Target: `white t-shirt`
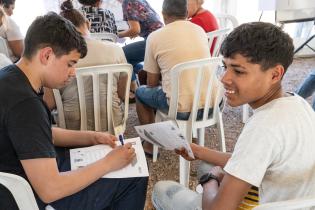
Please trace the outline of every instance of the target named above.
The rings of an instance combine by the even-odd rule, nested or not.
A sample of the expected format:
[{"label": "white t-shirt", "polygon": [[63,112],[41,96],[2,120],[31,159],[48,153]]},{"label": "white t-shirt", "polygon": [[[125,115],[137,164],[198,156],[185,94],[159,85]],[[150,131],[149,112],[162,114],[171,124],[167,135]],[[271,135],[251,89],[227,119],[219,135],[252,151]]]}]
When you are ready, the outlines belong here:
[{"label": "white t-shirt", "polygon": [[315,196],[315,113],[309,104],[299,96],[296,95],[292,96],[279,98],[272,101],[255,110],[253,115],[245,126],[236,144],[232,156],[224,168],[226,172],[259,188],[260,203],[279,201],[310,196]]},{"label": "white t-shirt", "polygon": [[24,38],[20,30],[18,25],[13,21],[11,17],[7,16],[6,17],[4,22],[0,27],[0,36],[6,40],[7,41],[7,45],[11,61],[14,62],[19,58],[15,57],[13,53],[8,44],[8,41],[23,40]]}]

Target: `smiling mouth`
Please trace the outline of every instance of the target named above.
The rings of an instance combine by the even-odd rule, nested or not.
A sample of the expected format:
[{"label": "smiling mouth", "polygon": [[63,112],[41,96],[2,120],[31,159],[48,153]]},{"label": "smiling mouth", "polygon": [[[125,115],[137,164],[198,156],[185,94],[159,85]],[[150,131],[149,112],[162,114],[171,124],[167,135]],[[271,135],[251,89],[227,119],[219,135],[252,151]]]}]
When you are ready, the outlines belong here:
[{"label": "smiling mouth", "polygon": [[226,93],[230,94],[234,94],[236,92],[233,90],[226,90]]}]

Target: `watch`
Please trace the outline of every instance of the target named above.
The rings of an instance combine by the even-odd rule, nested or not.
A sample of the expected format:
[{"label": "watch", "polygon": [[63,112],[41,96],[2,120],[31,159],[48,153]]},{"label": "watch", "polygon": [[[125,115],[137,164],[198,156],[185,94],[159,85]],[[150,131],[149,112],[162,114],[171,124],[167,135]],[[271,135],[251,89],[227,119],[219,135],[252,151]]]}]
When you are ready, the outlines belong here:
[{"label": "watch", "polygon": [[219,178],[211,173],[207,173],[203,175],[202,175],[199,180],[199,184],[203,185],[202,186],[209,181],[213,179],[217,181],[218,186],[220,186],[220,183]]}]

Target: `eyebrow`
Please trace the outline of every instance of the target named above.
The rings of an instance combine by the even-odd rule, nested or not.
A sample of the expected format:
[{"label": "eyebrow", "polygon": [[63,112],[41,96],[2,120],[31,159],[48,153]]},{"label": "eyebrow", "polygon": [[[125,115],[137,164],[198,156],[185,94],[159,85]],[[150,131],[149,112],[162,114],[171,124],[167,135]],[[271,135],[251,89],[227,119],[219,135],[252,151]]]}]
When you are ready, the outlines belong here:
[{"label": "eyebrow", "polygon": [[[247,69],[243,66],[238,64],[231,64],[232,67],[236,67],[244,69]],[[225,65],[226,67],[226,64],[223,60],[222,62],[224,66]]]}]

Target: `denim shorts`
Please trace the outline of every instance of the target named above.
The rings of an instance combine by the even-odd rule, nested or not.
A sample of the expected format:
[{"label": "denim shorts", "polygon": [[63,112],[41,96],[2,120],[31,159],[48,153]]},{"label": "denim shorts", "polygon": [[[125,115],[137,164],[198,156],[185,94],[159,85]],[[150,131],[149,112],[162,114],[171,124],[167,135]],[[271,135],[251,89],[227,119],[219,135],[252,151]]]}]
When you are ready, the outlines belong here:
[{"label": "denim shorts", "polygon": [[[137,88],[136,93],[136,98],[143,104],[152,108],[156,110],[159,110],[166,114],[167,114],[169,109],[168,100],[166,96],[166,93],[164,93],[161,86],[155,87],[148,87],[144,85]],[[177,119],[180,120],[188,120],[190,115],[190,112],[178,112],[177,115]],[[197,115],[197,120],[202,118],[204,109],[199,109]],[[208,116],[209,118],[212,114],[212,108],[211,109],[210,107]]]},{"label": "denim shorts", "polygon": [[166,95],[166,93],[164,93],[161,86],[153,87],[148,87],[145,85],[144,85],[137,88],[136,93],[136,98],[143,104],[152,108],[156,110],[160,110],[166,113],[168,112],[169,107]]}]

